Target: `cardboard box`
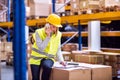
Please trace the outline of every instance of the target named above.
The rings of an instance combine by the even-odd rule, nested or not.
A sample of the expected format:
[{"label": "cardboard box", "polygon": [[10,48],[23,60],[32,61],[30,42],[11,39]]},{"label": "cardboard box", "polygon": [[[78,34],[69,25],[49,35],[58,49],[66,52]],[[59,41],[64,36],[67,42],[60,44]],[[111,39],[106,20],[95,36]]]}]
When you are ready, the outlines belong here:
[{"label": "cardboard box", "polygon": [[13,52],[13,49],[12,42],[5,42],[5,52]]},{"label": "cardboard box", "polygon": [[105,61],[114,62],[118,63],[117,62],[119,63],[120,61],[120,53],[116,53],[106,52],[101,53],[105,56]]},{"label": "cardboard box", "polygon": [[65,44],[62,48],[63,51],[68,51],[69,52],[73,51],[78,50],[78,44],[76,43],[67,43],[69,44]]},{"label": "cardboard box", "polygon": [[112,61],[117,62],[118,60],[117,61],[117,56],[107,55],[105,55],[105,60],[108,61]]},{"label": "cardboard box", "polygon": [[89,8],[92,9],[99,9],[101,7],[98,5],[89,5]]},{"label": "cardboard box", "polygon": [[89,2],[88,0],[88,5],[100,5],[100,0],[90,0]]},{"label": "cardboard box", "polygon": [[[103,52],[92,51],[86,50],[82,50],[84,51],[72,51],[72,57],[73,61],[76,61],[76,58],[78,62],[78,56],[77,58],[74,56],[79,55],[96,55],[96,56],[99,55],[101,56],[101,60],[102,62],[102,57],[103,57],[105,56],[101,53]],[[87,57],[88,57],[89,56],[87,56]],[[94,57],[95,57],[95,56],[94,56]]]},{"label": "cardboard box", "polygon": [[13,66],[13,53],[9,52],[7,52],[6,59],[6,65],[10,65]]},{"label": "cardboard box", "polygon": [[4,42],[0,42],[0,52],[3,52],[5,49]]},{"label": "cardboard box", "polygon": [[83,63],[79,63],[79,65],[84,67],[91,68],[91,78],[92,76],[91,80],[112,80],[112,67],[110,66],[100,65],[96,65],[95,63],[95,65]]},{"label": "cardboard box", "polygon": [[75,60],[75,55],[86,54],[88,54],[86,52],[82,51],[72,51],[72,60],[75,61],[76,59]]},{"label": "cardboard box", "polygon": [[75,55],[75,60],[73,61],[78,62],[80,62],[94,64],[104,64],[104,57],[101,55],[91,55],[77,54],[72,54]]},{"label": "cardboard box", "polygon": [[79,12],[80,8],[79,9],[79,4],[80,0],[70,0],[71,10],[71,12]]},{"label": "cardboard box", "polygon": [[71,52],[62,51],[63,57],[65,62],[66,61],[71,61],[72,58],[71,53]]},{"label": "cardboard box", "polygon": [[52,80],[91,80],[91,70],[87,68],[71,68],[65,69],[57,68],[53,68],[52,71]]},{"label": "cardboard box", "polygon": [[81,0],[79,3],[79,8],[82,9],[88,8],[88,0]]},{"label": "cardboard box", "polygon": [[93,67],[92,70],[92,80],[112,80],[112,68],[109,66],[98,66],[100,65]]},{"label": "cardboard box", "polygon": [[112,76],[114,76],[118,74],[118,70],[120,69],[120,64],[119,64],[112,62],[105,62],[105,65],[108,65],[112,67]]},{"label": "cardboard box", "polygon": [[113,62],[109,62],[105,61],[105,65],[112,66],[112,68],[119,68],[119,65],[117,63]]},{"label": "cardboard box", "polygon": [[112,76],[114,77],[118,76],[118,69],[112,69]]},{"label": "cardboard box", "polygon": [[[97,13],[102,11],[103,12],[107,10],[108,9],[103,9],[106,8],[111,9],[109,11],[115,10],[113,11],[119,11],[120,1],[118,0],[71,0],[71,12],[73,15],[76,11],[78,14],[83,14],[90,13],[88,14],[93,13]],[[115,7],[115,6],[117,6],[116,10]]]},{"label": "cardboard box", "polygon": [[7,58],[7,53],[5,52],[0,52],[0,60],[6,60]]},{"label": "cardboard box", "polygon": [[31,3],[30,6],[30,15],[33,16],[48,16],[51,12],[51,4],[47,3]]}]

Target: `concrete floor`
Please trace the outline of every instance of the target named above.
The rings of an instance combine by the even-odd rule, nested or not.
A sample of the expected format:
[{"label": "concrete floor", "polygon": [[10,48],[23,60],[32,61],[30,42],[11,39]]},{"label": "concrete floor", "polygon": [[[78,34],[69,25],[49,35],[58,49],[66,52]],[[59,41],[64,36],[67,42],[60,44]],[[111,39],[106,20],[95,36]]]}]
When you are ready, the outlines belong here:
[{"label": "concrete floor", "polygon": [[5,62],[1,62],[0,67],[1,65],[1,80],[14,80],[13,76],[14,77],[13,71],[13,67],[11,66],[6,66],[6,63]]},{"label": "concrete floor", "polygon": [[[6,66],[6,63],[5,62],[1,62],[0,67],[1,65],[1,79],[0,80],[14,80],[14,75],[13,66]],[[28,79],[27,78],[27,80],[28,80]]]},{"label": "concrete floor", "polygon": [[[5,62],[1,62],[0,67],[1,65],[1,79],[0,80],[14,80],[14,76],[13,67],[11,66],[6,66],[6,63]],[[120,80],[120,77],[119,79],[117,78],[113,78],[113,80]],[[28,80],[28,79],[27,78],[27,80]]]}]

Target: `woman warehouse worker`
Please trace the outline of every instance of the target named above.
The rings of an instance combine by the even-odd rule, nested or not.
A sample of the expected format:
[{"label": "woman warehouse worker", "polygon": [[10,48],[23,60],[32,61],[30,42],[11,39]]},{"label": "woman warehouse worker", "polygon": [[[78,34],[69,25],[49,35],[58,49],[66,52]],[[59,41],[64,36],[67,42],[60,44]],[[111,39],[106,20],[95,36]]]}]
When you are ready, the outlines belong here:
[{"label": "woman warehouse worker", "polygon": [[54,65],[55,60],[54,59],[56,55],[58,59],[61,65],[62,64],[64,67],[65,65],[62,54],[61,53],[60,45],[61,43],[61,35],[62,35],[60,31],[59,32],[59,27],[62,27],[61,23],[61,19],[58,15],[54,14],[50,14],[47,18],[46,20],[46,24],[45,27],[38,29],[37,29],[33,35],[34,40],[35,42],[33,43],[31,57],[29,63],[30,61],[30,65],[32,74],[32,80],[39,80],[40,72],[41,68],[43,69],[42,76],[42,78],[41,76],[42,80],[49,80],[51,71],[52,69],[53,63]]}]

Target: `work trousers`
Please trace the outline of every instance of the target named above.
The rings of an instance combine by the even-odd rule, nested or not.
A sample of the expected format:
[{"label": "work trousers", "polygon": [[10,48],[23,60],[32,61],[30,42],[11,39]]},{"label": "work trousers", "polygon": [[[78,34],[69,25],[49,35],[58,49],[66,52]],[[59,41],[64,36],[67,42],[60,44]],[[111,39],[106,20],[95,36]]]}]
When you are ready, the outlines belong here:
[{"label": "work trousers", "polygon": [[43,59],[42,58],[41,63],[40,65],[35,65],[31,64],[32,80],[40,80],[40,74],[41,76],[40,71],[42,67],[43,72],[42,73],[42,77],[41,75],[42,80],[49,80],[52,68],[52,67],[54,63],[51,59]]}]

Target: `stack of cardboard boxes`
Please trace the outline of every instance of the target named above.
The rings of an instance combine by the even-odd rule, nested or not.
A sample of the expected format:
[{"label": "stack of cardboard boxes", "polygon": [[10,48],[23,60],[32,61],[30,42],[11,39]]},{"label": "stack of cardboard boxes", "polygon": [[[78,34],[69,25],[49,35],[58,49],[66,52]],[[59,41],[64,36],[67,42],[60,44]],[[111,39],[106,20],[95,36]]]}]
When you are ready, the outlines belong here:
[{"label": "stack of cardboard boxes", "polygon": [[69,43],[65,44],[62,48],[62,53],[65,61],[71,61],[72,60],[72,56],[71,52],[74,50],[78,50],[78,44],[76,43]]},{"label": "stack of cardboard boxes", "polygon": [[0,58],[2,61],[13,62],[13,55],[12,42],[1,42],[0,45]]},{"label": "stack of cardboard boxes", "polygon": [[71,13],[70,14],[72,15],[77,14],[81,14],[80,11],[81,13],[80,8],[80,0],[71,0],[70,4],[71,8]]},{"label": "stack of cardboard boxes", "polygon": [[5,42],[4,45],[5,43],[5,47],[6,59],[6,64],[9,65],[13,65],[13,47],[12,42]]},{"label": "stack of cardboard boxes", "polygon": [[71,0],[71,15],[75,15],[76,13],[79,14],[88,14],[101,12],[116,11],[120,11],[120,1],[118,0]]},{"label": "stack of cardboard boxes", "polygon": [[[76,66],[72,65],[74,66],[71,65],[70,67],[69,65],[65,67],[63,67],[57,63],[56,62],[52,70],[51,80],[112,80],[112,71],[110,66],[96,65],[89,64],[83,63],[76,63],[80,65]],[[57,64],[57,68],[56,66]]]},{"label": "stack of cardboard boxes", "polygon": [[[120,53],[107,52],[97,51],[99,52],[95,51],[91,51],[87,50],[78,51],[78,47],[77,45],[76,47],[74,43],[70,43],[68,44],[67,44],[62,47],[63,53],[65,52],[63,51],[66,51],[70,53],[68,54],[63,54],[63,55],[65,60],[68,61],[80,62],[84,63],[97,64],[101,64],[105,65],[112,66],[112,76],[116,76],[115,77],[120,75],[119,70],[120,72]],[[68,59],[69,59],[71,60],[66,60],[65,57]],[[72,48],[71,47],[71,46],[75,46]]]},{"label": "stack of cardboard boxes", "polygon": [[120,53],[115,53],[106,52],[102,53],[105,55],[105,65],[107,65],[112,66],[112,70],[113,74],[111,75],[116,76],[120,75],[118,72],[119,70],[120,72]]},{"label": "stack of cardboard boxes", "polygon": [[74,43],[67,43],[69,44],[65,44],[62,48],[63,52],[63,56],[65,60],[66,61],[70,61],[81,62],[85,63],[98,64],[104,64],[104,55],[100,54],[101,52],[86,51],[85,50],[83,51],[78,51],[78,44]]},{"label": "stack of cardboard boxes", "polygon": [[5,60],[6,58],[4,52],[4,43],[2,42],[0,42],[0,60]]}]

